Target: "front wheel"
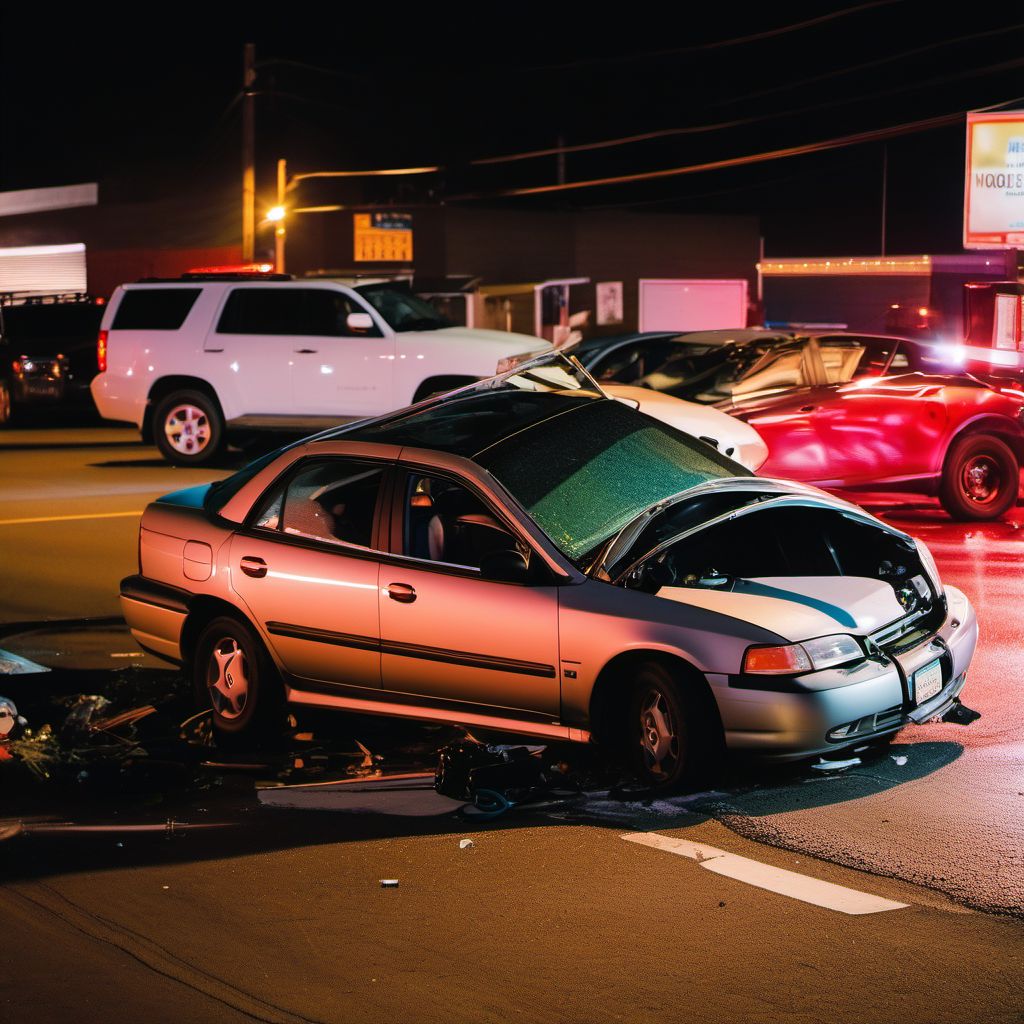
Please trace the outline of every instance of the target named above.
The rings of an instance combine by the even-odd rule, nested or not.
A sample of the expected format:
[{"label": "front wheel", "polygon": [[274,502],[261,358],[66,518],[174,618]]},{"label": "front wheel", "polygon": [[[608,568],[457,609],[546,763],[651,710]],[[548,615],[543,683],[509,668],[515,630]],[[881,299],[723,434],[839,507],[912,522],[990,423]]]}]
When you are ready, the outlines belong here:
[{"label": "front wheel", "polygon": [[1016,456],[1006,443],[994,436],[983,434],[970,434],[954,441],[947,454],[940,486],[940,500],[944,508],[954,519],[979,521],[999,518],[1016,503],[1019,489],[1020,468]]},{"label": "front wheel", "polygon": [[633,752],[634,764],[641,781],[653,790],[666,793],[695,788],[712,777],[719,766],[721,751],[721,729],[694,690],[656,661],[639,666],[633,677],[629,715],[628,740]]},{"label": "front wheel", "polygon": [[158,402],[154,410],[153,432],[156,445],[167,461],[180,466],[195,466],[207,464],[218,455],[224,445],[224,424],[218,405],[211,397],[200,391],[183,390],[169,394]]},{"label": "front wheel", "polygon": [[261,641],[247,624],[231,616],[220,616],[205,626],[198,640],[193,667],[193,687],[199,707],[211,709],[214,729],[222,739],[258,742],[277,738],[283,729],[284,715],[283,690],[274,665]]}]

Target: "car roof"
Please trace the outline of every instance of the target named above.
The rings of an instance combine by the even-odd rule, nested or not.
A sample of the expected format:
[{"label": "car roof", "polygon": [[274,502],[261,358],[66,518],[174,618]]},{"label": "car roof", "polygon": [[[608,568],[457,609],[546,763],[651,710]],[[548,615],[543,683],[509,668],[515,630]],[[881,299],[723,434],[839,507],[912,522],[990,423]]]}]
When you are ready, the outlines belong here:
[{"label": "car roof", "polygon": [[556,417],[575,412],[593,403],[607,400],[595,392],[527,391],[512,388],[481,390],[473,388],[430,403],[422,403],[387,417],[338,428],[317,436],[316,441],[342,440],[386,444],[444,452],[471,459],[511,436],[529,431]]}]

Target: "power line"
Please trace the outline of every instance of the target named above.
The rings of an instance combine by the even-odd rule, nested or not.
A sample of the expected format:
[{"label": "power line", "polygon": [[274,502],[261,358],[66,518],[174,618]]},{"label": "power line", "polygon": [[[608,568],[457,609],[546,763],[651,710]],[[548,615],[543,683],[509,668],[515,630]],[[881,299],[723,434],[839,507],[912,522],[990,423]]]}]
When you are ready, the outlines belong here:
[{"label": "power line", "polygon": [[904,0],[873,0],[869,2],[802,21],[752,34],[683,47],[649,51],[638,54],[628,54],[572,61],[559,64],[539,65],[525,69],[529,71],[541,71],[564,70],[596,64],[605,65],[657,58],[744,45],[806,29],[872,9],[902,3]]},{"label": "power line", "polygon": [[892,89],[810,105],[805,107],[709,124],[660,130],[569,146],[559,146],[513,154],[477,159],[469,162],[472,167],[514,162],[541,157],[611,148],[675,136],[709,133],[786,117],[792,117],[854,103],[885,98],[905,92],[929,88],[968,78],[998,73],[1024,66],[1024,58],[1017,58],[1000,64],[971,69],[960,73],[912,83]]},{"label": "power line", "polygon": [[959,122],[964,116],[963,111],[924,120],[842,136],[828,140],[738,157],[671,168],[550,185],[516,188],[487,193],[465,194],[447,197],[447,201],[457,201],[554,193],[572,190],[661,179],[708,171],[738,167],[893,138],[903,135],[926,131]]},{"label": "power line", "polygon": [[769,88],[760,88],[755,92],[735,96],[716,102],[714,106],[723,106],[732,103],[776,94],[866,70],[913,57],[939,49],[997,35],[1018,31],[1024,28],[1024,23],[1016,23],[1009,26],[939,41],[923,46],[856,65],[831,71],[826,73]]}]

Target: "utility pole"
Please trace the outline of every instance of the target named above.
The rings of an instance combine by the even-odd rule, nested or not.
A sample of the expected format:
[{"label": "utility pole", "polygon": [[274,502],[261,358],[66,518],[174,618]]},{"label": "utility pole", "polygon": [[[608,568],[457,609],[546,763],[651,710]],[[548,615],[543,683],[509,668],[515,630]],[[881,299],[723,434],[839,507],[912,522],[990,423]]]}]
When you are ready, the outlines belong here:
[{"label": "utility pole", "polygon": [[277,168],[277,209],[281,211],[281,216],[275,227],[275,272],[280,273],[285,273],[285,255],[286,223],[287,219],[286,208],[287,175],[286,159],[278,159]]},{"label": "utility pole", "polygon": [[255,237],[255,162],[254,153],[255,145],[254,102],[253,85],[255,81],[255,45],[247,42],[244,47],[243,92],[243,137],[242,141],[243,173],[242,239],[242,263],[250,263],[254,261]]}]

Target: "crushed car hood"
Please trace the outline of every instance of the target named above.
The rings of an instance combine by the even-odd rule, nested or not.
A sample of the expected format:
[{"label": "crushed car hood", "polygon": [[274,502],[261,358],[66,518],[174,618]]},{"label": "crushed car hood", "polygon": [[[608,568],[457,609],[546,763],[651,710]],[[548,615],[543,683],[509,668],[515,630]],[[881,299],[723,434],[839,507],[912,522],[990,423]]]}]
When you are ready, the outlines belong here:
[{"label": "crushed car hood", "polygon": [[662,587],[657,596],[678,603],[707,609],[769,629],[793,643],[836,633],[869,634],[907,614],[896,598],[892,586],[884,581],[862,577],[829,576],[825,577],[766,577],[751,579],[737,579],[721,587]]}]

